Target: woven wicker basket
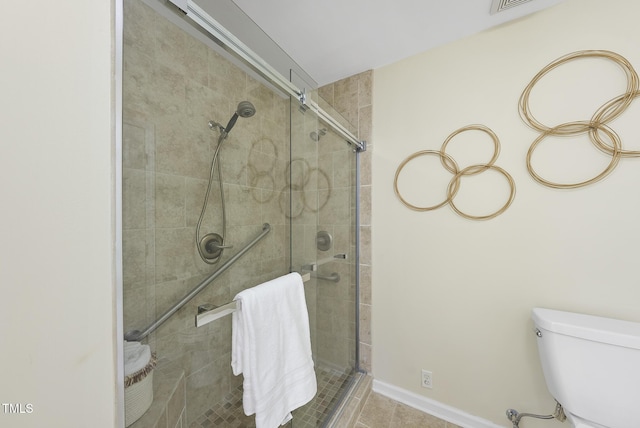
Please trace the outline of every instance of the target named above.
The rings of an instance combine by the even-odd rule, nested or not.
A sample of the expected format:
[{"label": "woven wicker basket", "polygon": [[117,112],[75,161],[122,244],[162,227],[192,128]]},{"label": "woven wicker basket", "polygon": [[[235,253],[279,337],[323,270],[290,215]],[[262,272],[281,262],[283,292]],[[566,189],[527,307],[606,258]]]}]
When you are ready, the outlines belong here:
[{"label": "woven wicker basket", "polygon": [[156,359],[154,354],[149,363],[141,370],[131,375],[125,377],[125,426],[128,427],[136,421],[148,410],[152,403],[153,399],[153,370],[156,364]]}]

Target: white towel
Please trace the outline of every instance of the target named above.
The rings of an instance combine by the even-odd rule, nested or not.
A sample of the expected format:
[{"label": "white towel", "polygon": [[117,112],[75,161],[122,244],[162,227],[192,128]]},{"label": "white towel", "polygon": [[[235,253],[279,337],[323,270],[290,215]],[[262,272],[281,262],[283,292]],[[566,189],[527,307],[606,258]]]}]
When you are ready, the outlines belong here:
[{"label": "white towel", "polygon": [[143,345],[139,342],[131,342],[124,340],[124,366],[125,376],[131,375],[143,369],[149,362],[151,358],[151,351],[149,345]]},{"label": "white towel", "polygon": [[232,367],[234,375],[243,374],[243,407],[246,415],[256,414],[256,428],[274,428],[291,420],[291,411],[307,403],[315,396],[317,389],[316,379],[312,359],[308,315],[302,279],[298,273],[292,273],[238,293],[234,299],[239,302],[238,309],[232,316]]}]

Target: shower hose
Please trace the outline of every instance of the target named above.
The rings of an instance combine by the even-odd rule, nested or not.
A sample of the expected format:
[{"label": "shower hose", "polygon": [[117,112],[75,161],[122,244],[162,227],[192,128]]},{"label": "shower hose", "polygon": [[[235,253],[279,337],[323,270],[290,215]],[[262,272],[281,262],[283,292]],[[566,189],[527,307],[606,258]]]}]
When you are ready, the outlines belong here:
[{"label": "shower hose", "polygon": [[218,155],[223,143],[226,138],[227,134],[223,132],[219,137],[217,146],[212,159],[207,190],[206,189],[205,197],[200,215],[196,227],[196,247],[203,261],[209,264],[215,264],[220,260],[220,256],[213,259],[206,258],[199,244],[201,238],[200,234],[201,226],[207,207],[215,172],[217,166],[219,189],[222,213],[222,245],[224,245],[224,240],[226,236],[226,211],[223,187],[221,167],[218,160]]}]

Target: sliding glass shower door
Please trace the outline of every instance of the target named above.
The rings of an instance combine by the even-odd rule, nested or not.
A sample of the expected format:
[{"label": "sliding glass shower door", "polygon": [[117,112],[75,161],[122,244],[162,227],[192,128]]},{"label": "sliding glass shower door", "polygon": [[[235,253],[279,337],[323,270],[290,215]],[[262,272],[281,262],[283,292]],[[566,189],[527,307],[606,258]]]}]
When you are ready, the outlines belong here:
[{"label": "sliding glass shower door", "polygon": [[[294,412],[293,427],[324,427],[339,404],[356,370],[357,315],[355,153],[350,145],[320,121],[312,109],[278,91],[228,59],[186,26],[181,12],[159,1],[129,0],[124,3],[123,140],[123,311],[125,332],[144,331],[254,239],[269,223],[269,233],[214,281],[144,337],[128,335],[129,339],[150,347],[159,362],[153,371],[153,403],[131,428],[163,426],[201,427],[206,426],[255,427],[255,419],[244,415],[242,407],[242,377],[231,374],[231,317],[227,316],[197,328],[194,321],[199,311],[229,303],[238,292],[292,271],[303,274],[311,328],[312,348],[319,386],[315,400]],[[225,231],[224,245],[229,245],[215,265],[205,262],[198,252],[196,235],[199,225],[203,235]],[[256,109],[252,117],[239,117],[218,155],[222,175],[212,174],[211,165],[220,141],[221,126],[227,126],[239,103],[248,100]],[[316,91],[309,91],[308,97],[328,111]],[[221,194],[225,200],[227,224],[223,226]],[[200,225],[199,216],[207,205]],[[213,188],[207,200],[208,185]]]},{"label": "sliding glass shower door", "polygon": [[[355,151],[329,127],[321,122],[313,111],[300,107],[298,100],[291,100],[291,157],[288,175],[291,191],[290,217],[291,221],[291,270],[300,272],[306,280],[305,289],[310,318],[312,345],[318,383],[318,393],[314,401],[294,413],[294,428],[324,426],[331,417],[351,382],[356,370],[356,289],[355,260],[356,256],[355,217],[356,192],[355,181]],[[318,104],[322,103],[315,91],[308,95]]]}]

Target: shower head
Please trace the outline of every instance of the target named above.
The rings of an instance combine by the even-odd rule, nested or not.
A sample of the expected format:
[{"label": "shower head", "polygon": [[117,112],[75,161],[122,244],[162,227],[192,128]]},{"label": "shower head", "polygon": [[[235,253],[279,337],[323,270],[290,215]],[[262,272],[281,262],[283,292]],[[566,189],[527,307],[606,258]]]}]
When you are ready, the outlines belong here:
[{"label": "shower head", "polygon": [[241,101],[238,105],[236,111],[237,114],[242,117],[247,118],[253,116],[256,112],[256,110],[254,106],[251,102],[247,101]]},{"label": "shower head", "polygon": [[321,137],[325,135],[327,131],[326,132],[326,128],[321,128],[323,129],[319,129],[316,131],[312,131],[309,135],[312,140],[316,142],[320,141]]},{"label": "shower head", "polygon": [[235,124],[239,116],[240,117],[247,118],[253,116],[256,112],[256,110],[252,103],[248,101],[241,101],[238,105],[236,110],[224,130],[222,135],[223,135],[225,139]]}]

